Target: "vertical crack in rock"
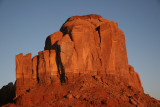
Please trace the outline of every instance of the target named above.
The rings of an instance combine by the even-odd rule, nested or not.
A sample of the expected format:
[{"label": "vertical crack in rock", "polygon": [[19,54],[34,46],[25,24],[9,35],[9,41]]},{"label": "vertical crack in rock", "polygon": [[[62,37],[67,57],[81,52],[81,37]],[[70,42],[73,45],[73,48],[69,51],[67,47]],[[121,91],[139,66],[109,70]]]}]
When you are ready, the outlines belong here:
[{"label": "vertical crack in rock", "polygon": [[100,30],[100,26],[99,26],[95,29],[98,31],[99,38],[100,40],[100,44],[101,42],[101,37]]},{"label": "vertical crack in rock", "polygon": [[57,45],[56,58],[58,70],[59,76],[60,74],[60,79],[61,83],[64,83],[65,81],[65,71],[64,67],[62,63],[61,56],[60,58],[61,55],[60,54],[61,50],[60,45]]},{"label": "vertical crack in rock", "polygon": [[39,69],[38,71],[39,60],[39,56],[37,56],[37,68],[36,66],[37,71],[36,69],[37,75],[37,83],[39,83],[39,71],[38,73]]},{"label": "vertical crack in rock", "polygon": [[51,84],[52,82],[51,78],[52,79],[51,75],[52,77],[51,72],[51,63],[50,63],[51,51],[49,49],[49,68],[50,76]]}]

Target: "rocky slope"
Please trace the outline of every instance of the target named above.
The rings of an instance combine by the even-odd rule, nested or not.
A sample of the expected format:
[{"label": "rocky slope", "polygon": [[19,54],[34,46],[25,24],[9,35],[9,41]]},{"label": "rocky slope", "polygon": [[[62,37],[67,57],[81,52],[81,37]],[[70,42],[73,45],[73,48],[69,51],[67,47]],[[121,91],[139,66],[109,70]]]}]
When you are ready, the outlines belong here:
[{"label": "rocky slope", "polygon": [[16,96],[14,99],[14,103],[5,106],[93,106],[151,106],[160,106],[160,102],[157,100],[144,93],[138,73],[135,72],[133,67],[128,64],[128,60],[127,56],[124,33],[118,28],[118,24],[113,21],[107,20],[98,15],[86,15],[84,16],[78,16],[70,17],[62,26],[59,31],[56,32],[47,37],[45,44],[44,51],[39,52],[37,56],[32,57],[30,53],[26,55],[20,54],[16,56]]}]

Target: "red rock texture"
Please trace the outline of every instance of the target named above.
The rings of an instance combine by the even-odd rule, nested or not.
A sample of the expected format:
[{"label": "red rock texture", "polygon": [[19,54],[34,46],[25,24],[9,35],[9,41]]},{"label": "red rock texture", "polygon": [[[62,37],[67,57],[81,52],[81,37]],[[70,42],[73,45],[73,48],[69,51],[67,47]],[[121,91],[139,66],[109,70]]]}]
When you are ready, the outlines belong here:
[{"label": "red rock texture", "polygon": [[[52,49],[57,50],[57,51],[60,55],[60,59],[62,63],[63,68],[65,72],[65,77],[69,77],[72,73],[77,74],[75,73],[82,74],[87,73],[92,74],[96,74],[98,73],[106,75],[107,77],[115,80],[119,79],[127,84],[137,88],[139,91],[143,92],[143,89],[138,75],[134,70],[130,70],[131,66],[128,63],[126,48],[125,43],[125,37],[123,33],[118,27],[117,23],[114,23],[114,21],[110,21],[102,18],[101,16],[97,15],[87,15],[85,16],[75,16],[68,19],[63,25],[59,31],[51,35],[47,38],[46,42],[45,49]],[[51,48],[46,48],[49,47]]]},{"label": "red rock texture", "polygon": [[133,67],[128,64],[128,60],[127,56],[124,33],[118,28],[118,24],[113,21],[107,20],[98,15],[86,15],[84,16],[74,16],[69,18],[62,26],[59,31],[54,33],[47,37],[45,44],[44,51],[39,52],[38,55],[32,58],[31,54],[23,55],[22,53],[16,56],[16,98],[14,99],[15,103],[14,104],[10,104],[7,106],[104,106],[143,106],[160,106],[160,102],[158,100],[154,99],[149,96],[145,95],[141,83],[138,73],[135,72]]},{"label": "red rock texture", "polygon": [[16,96],[18,97],[20,95],[24,94],[26,92],[31,91],[29,90],[35,87],[35,85],[40,84],[46,85],[50,84],[54,81],[58,82],[59,80],[57,76],[58,76],[58,71],[56,61],[56,54],[55,50],[45,50],[40,52],[39,51],[39,55],[32,58],[31,57],[31,53],[28,54],[24,56],[23,55],[22,53],[17,55],[16,58]]}]

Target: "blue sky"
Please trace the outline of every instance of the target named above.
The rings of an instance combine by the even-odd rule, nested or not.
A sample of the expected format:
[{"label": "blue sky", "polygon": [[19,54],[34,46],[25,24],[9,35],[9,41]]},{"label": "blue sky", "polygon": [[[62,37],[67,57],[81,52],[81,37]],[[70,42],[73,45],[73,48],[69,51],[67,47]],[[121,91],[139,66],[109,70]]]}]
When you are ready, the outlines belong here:
[{"label": "blue sky", "polygon": [[15,55],[22,53],[26,54],[31,52],[34,57],[40,51],[44,49],[45,40],[47,36],[59,30],[61,26],[66,20],[68,17],[76,15],[97,14],[101,15],[103,18],[117,22],[118,22],[119,28],[123,30],[126,38],[126,42],[129,64],[134,65],[135,71],[139,73],[141,80],[143,86],[146,93],[148,93],[152,96],[160,100],[160,62],[160,4],[160,0],[98,0],[78,0],[80,1],[72,0],[67,1],[63,0],[0,0],[0,87],[7,84],[9,82],[15,82]]}]

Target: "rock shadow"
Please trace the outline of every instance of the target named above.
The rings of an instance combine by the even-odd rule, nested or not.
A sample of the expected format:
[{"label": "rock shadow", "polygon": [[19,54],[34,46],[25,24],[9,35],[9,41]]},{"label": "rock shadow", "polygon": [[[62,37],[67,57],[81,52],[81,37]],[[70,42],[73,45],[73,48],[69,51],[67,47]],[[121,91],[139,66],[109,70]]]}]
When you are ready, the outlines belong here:
[{"label": "rock shadow", "polygon": [[51,48],[56,51],[56,62],[58,70],[58,74],[60,75],[60,79],[61,83],[65,83],[66,82],[65,77],[65,71],[64,67],[62,63],[60,52],[61,52],[61,48],[59,44],[58,46],[58,41],[56,41],[52,46]]},{"label": "rock shadow", "polygon": [[51,40],[50,36],[48,36],[45,42],[45,45],[44,50],[51,50],[52,46],[51,48]]},{"label": "rock shadow", "polygon": [[55,50],[56,52],[56,62],[58,70],[58,74],[60,75],[60,79],[61,83],[62,83],[66,82],[65,77],[65,71],[64,67],[62,63],[60,54],[61,50],[60,45],[58,45],[58,41],[56,41],[52,46],[51,42],[51,38],[48,36],[45,42],[45,45],[44,50]]},{"label": "rock shadow", "polygon": [[14,85],[11,81],[9,84],[8,82],[8,85],[3,86],[0,90],[0,107],[3,105],[10,103],[13,103],[14,102],[13,99],[16,95],[16,91],[15,93],[16,89],[16,85],[15,87],[16,82]]}]

